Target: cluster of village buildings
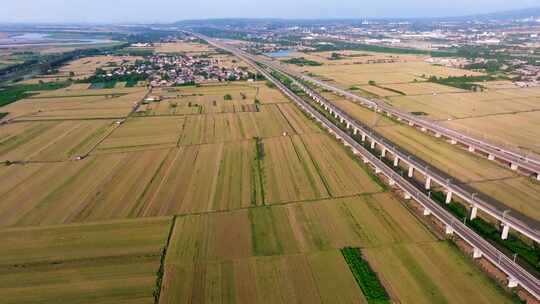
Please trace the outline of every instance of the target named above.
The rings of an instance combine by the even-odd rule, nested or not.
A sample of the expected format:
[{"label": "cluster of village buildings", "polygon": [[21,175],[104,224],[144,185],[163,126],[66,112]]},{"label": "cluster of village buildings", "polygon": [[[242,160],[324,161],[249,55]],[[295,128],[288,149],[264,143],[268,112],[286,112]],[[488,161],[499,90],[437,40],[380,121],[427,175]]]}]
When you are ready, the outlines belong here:
[{"label": "cluster of village buildings", "polygon": [[246,80],[250,79],[253,75],[245,67],[225,67],[220,64],[219,59],[203,56],[199,57],[184,55],[158,54],[147,57],[143,60],[137,61],[133,63],[124,63],[112,72],[112,76],[135,75],[143,75],[148,80],[150,85],[154,87],[171,86],[229,81]]}]

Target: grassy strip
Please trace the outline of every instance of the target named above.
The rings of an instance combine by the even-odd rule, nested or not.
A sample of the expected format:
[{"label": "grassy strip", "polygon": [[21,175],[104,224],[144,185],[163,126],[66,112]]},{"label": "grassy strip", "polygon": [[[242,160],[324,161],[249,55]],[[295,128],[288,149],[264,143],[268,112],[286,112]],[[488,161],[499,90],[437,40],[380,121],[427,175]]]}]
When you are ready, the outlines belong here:
[{"label": "grassy strip", "polygon": [[36,84],[22,85],[18,85],[7,87],[2,90],[0,88],[0,107],[4,106],[17,101],[28,97],[32,95],[34,91],[54,90],[66,87],[71,83],[67,82],[52,82],[50,83]]},{"label": "grassy strip", "polygon": [[176,217],[176,214],[173,218],[166,243],[163,249],[162,250],[160,262],[160,266],[156,274],[156,285],[154,288],[153,294],[154,298],[154,303],[157,304],[159,303],[161,293],[163,278],[165,271],[165,263],[166,255],[174,229],[176,222],[177,215]]},{"label": "grassy strip", "polygon": [[[264,153],[264,145],[261,138],[255,136],[256,154],[255,158],[256,162],[256,173],[260,187],[260,193],[262,204],[265,205],[266,201],[264,187],[264,167],[263,162],[265,154]],[[256,202],[256,194],[255,192],[255,200]],[[255,191],[256,192],[257,187],[256,186]]]},{"label": "grassy strip", "polygon": [[368,262],[363,259],[359,248],[346,247],[340,250],[351,271],[363,293],[369,303],[391,303],[389,296],[384,287],[378,278],[376,273],[373,271]]}]

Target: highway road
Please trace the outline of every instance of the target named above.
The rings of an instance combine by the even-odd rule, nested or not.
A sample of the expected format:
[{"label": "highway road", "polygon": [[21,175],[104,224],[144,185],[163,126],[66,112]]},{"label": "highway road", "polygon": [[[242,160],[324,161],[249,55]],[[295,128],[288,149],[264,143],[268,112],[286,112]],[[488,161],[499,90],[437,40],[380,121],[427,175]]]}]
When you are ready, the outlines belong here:
[{"label": "highway road", "polygon": [[255,68],[302,109],[320,123],[345,144],[351,148],[355,154],[359,154],[373,166],[395,183],[401,189],[419,203],[435,217],[447,226],[447,232],[451,232],[456,234],[475,249],[479,250],[484,257],[504,272],[509,276],[509,280],[518,284],[538,299],[540,299],[540,281],[506,256],[496,248],[458,220],[441,206],[436,202],[419,190],[409,181],[400,175],[396,173],[393,169],[371,153],[348,134],[335,125],[305,101],[290,90],[263,68],[255,63],[250,57],[245,56],[240,52],[235,49],[217,42],[205,36],[196,34],[200,38],[219,48],[227,50],[241,58]]}]

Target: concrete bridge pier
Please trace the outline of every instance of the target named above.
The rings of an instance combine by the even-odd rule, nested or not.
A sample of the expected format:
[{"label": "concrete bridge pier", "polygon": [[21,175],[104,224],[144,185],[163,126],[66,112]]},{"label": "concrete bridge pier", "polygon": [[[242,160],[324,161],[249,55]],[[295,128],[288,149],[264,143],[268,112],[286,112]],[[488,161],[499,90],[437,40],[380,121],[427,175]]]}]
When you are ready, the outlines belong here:
[{"label": "concrete bridge pier", "polygon": [[408,177],[411,178],[413,177],[414,173],[414,167],[410,166],[409,165],[408,173]]},{"label": "concrete bridge pier", "polygon": [[364,157],[363,159],[363,163],[366,164],[370,163],[369,162],[369,160],[368,159]]},{"label": "concrete bridge pier", "polygon": [[404,196],[405,200],[410,200],[412,197],[410,193],[406,192],[405,192]]},{"label": "concrete bridge pier", "polygon": [[511,170],[516,171],[517,171],[518,167],[518,165],[513,163],[511,165]]},{"label": "concrete bridge pier", "polygon": [[377,167],[375,167],[375,173],[378,174],[382,172],[382,170]]},{"label": "concrete bridge pier", "polygon": [[358,134],[359,130],[356,128],[354,128],[353,134],[356,135]]},{"label": "concrete bridge pier", "polygon": [[539,181],[540,181],[540,173],[537,173],[536,179]]},{"label": "concrete bridge pier", "polygon": [[510,231],[510,226],[508,224],[504,224],[503,229],[501,235],[501,239],[504,240],[508,239],[509,229]]},{"label": "concrete bridge pier", "polygon": [[394,186],[395,185],[395,181],[393,179],[389,179],[389,184],[390,186]]},{"label": "concrete bridge pier", "polygon": [[386,148],[383,148],[381,152],[381,157],[386,157],[386,152],[387,152]]},{"label": "concrete bridge pier", "polygon": [[428,176],[426,179],[425,188],[426,190],[430,190],[431,188],[431,184],[432,178]]},{"label": "concrete bridge pier", "polygon": [[451,139],[450,142],[452,145],[456,145],[457,144],[457,140],[455,139]]},{"label": "concrete bridge pier", "polygon": [[428,130],[424,127],[422,127],[421,130],[422,132],[426,132]]},{"label": "concrete bridge pier", "polygon": [[514,288],[518,286],[518,281],[516,279],[512,277],[508,277],[508,282],[507,287],[510,288]]},{"label": "concrete bridge pier", "polygon": [[492,161],[495,160],[495,156],[493,154],[489,154],[488,157],[488,159]]},{"label": "concrete bridge pier", "polygon": [[362,133],[362,139],[361,137],[362,142],[365,142],[366,140],[366,134],[364,133]]},{"label": "concrete bridge pier", "polygon": [[424,207],[423,214],[425,216],[427,216],[431,215],[431,211],[429,209],[425,208]]},{"label": "concrete bridge pier", "polygon": [[446,199],[445,202],[446,204],[450,204],[452,201],[452,195],[453,195],[452,191],[447,191]]},{"label": "concrete bridge pier", "polygon": [[394,167],[397,167],[399,164],[399,158],[400,157],[396,156],[394,158],[394,164],[393,162]]},{"label": "concrete bridge pier", "polygon": [[351,127],[350,121],[349,123],[347,120],[346,127],[348,129],[352,128]]},{"label": "concrete bridge pier", "polygon": [[471,152],[475,152],[475,148],[473,146],[469,146],[468,151]]},{"label": "concrete bridge pier", "polygon": [[371,144],[371,149],[375,149],[376,143],[374,140],[375,139],[372,139]]},{"label": "concrete bridge pier", "polygon": [[481,253],[480,249],[476,248],[473,248],[473,259],[477,259],[482,257],[482,251]]},{"label": "concrete bridge pier", "polygon": [[408,125],[412,127],[413,125],[414,127],[414,124],[411,120],[410,122],[409,120]]},{"label": "concrete bridge pier", "polygon": [[454,231],[454,230],[450,225],[446,225],[445,232],[448,235],[453,235]]},{"label": "concrete bridge pier", "polygon": [[436,134],[435,132],[435,137],[437,138],[441,138],[442,135],[441,134],[437,132]]},{"label": "concrete bridge pier", "polygon": [[470,220],[474,220],[477,216],[478,208],[476,205],[473,205],[470,212]]}]

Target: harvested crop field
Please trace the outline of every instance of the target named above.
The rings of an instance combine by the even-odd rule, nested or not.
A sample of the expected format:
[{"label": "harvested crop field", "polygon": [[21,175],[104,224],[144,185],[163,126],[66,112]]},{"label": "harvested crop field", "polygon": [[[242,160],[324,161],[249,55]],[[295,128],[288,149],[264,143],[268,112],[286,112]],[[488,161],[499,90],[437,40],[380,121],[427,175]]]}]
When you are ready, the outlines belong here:
[{"label": "harvested crop field", "polygon": [[159,267],[161,250],[165,245],[171,221],[166,218],[147,220],[125,221],[92,224],[58,226],[43,228],[32,228],[0,230],[0,240],[4,246],[0,256],[0,294],[3,303],[141,303],[154,303],[152,293],[156,280],[156,273]]},{"label": "harvested crop field", "polygon": [[364,251],[370,263],[378,273],[379,277],[392,295],[404,303],[514,303],[502,291],[496,288],[490,280],[482,273],[478,271],[471,271],[472,265],[453,244],[445,242],[428,243],[400,244],[387,247],[373,248],[368,248]]},{"label": "harvested crop field", "polygon": [[9,124],[4,127],[0,128],[0,159],[14,161],[28,160],[51,161],[67,160],[79,156],[85,155],[109,132],[113,130],[112,121],[104,120],[84,120],[82,121],[75,121],[25,122]]},{"label": "harvested crop field", "polygon": [[[464,284],[479,293],[473,297],[482,303],[504,302],[508,299],[500,292],[460,254],[444,242],[437,241],[433,235],[409,213],[403,205],[388,194],[377,194],[314,202],[307,202],[280,206],[260,207],[244,210],[177,217],[167,252],[160,303],[195,302],[209,302],[216,298],[235,303],[289,303],[291,298],[303,303],[366,303],[364,298],[349,269],[338,249],[347,246],[358,246],[365,248],[376,272],[382,272],[384,285],[390,290],[393,301],[408,302],[416,296],[422,299],[448,299],[455,303],[468,303],[467,298],[452,294]],[[402,265],[408,273],[406,277],[385,277],[392,275],[391,268],[378,258],[375,252],[383,252],[406,260],[402,248],[423,249],[422,264]],[[407,294],[402,295],[401,289],[395,286],[402,281],[405,288],[412,286]],[[445,281],[439,276],[446,266],[454,271],[445,274]],[[425,281],[431,277],[437,282]]]},{"label": "harvested crop field", "polygon": [[419,111],[424,112],[432,119],[441,120],[449,120],[469,118],[477,118],[487,116],[506,114],[511,114],[540,110],[540,96],[513,96],[503,93],[511,90],[499,90],[479,93],[467,92],[469,93],[455,93],[432,95],[404,96],[390,98],[393,105],[401,109],[411,112]]},{"label": "harvested crop field", "polygon": [[450,121],[442,124],[458,130],[467,132],[479,138],[485,138],[492,142],[502,145],[517,148],[526,154],[530,152],[534,152],[540,156],[540,131],[538,127],[540,119],[540,98],[537,102],[538,111],[525,112],[513,114],[504,114],[482,117],[468,118]]},{"label": "harvested crop field", "polygon": [[401,83],[409,83],[414,81],[415,79],[419,81],[424,80],[432,76],[442,77],[472,75],[481,75],[480,73],[469,71],[437,66],[424,62],[401,62],[397,63],[377,63],[363,64],[341,65],[326,65],[315,67],[301,67],[306,71],[322,77],[331,79],[338,84],[342,86],[347,87],[354,85],[364,85],[372,81],[382,85]]}]

